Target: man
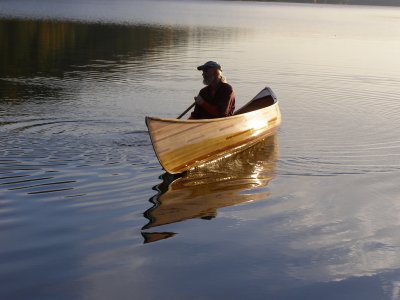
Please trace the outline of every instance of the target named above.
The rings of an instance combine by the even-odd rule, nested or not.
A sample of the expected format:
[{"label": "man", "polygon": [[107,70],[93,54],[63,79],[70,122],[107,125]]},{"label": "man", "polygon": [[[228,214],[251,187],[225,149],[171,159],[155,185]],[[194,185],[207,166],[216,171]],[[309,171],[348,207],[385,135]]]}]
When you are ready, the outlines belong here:
[{"label": "man", "polygon": [[198,96],[194,97],[195,101],[195,108],[189,119],[205,119],[227,117],[233,115],[235,107],[235,96],[232,87],[226,83],[226,80],[222,73],[221,66],[217,63],[213,61],[209,61],[204,64],[196,68],[202,71],[203,83],[207,86],[200,90]]}]

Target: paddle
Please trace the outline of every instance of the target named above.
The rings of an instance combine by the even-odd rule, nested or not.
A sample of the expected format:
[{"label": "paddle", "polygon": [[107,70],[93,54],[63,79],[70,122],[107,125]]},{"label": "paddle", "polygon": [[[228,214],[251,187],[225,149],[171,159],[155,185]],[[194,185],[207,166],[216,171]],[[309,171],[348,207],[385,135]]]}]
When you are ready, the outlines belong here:
[{"label": "paddle", "polygon": [[195,102],[189,106],[182,114],[177,117],[177,119],[179,119],[185,115],[189,110],[193,108],[196,103]]}]

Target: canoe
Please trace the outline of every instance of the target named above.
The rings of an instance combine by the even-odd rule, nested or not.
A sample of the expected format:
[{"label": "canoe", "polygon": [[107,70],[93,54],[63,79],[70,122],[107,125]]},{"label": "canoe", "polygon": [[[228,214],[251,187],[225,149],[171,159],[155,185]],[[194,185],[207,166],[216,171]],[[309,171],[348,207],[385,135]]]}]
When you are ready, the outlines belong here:
[{"label": "canoe", "polygon": [[274,134],[281,122],[281,116],[277,99],[272,90],[268,86],[257,94],[252,100],[236,111],[233,116],[223,118],[192,120],[186,120],[163,118],[146,117],[146,123],[154,150],[161,165],[168,173],[175,174],[184,172],[188,170],[205,164],[209,162],[237,152],[247,148],[267,137]]}]

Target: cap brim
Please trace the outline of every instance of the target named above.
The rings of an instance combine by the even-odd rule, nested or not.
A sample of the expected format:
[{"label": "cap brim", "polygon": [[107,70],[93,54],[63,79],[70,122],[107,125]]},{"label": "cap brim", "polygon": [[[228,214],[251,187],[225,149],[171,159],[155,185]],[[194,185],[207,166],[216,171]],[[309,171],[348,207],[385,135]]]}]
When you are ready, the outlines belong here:
[{"label": "cap brim", "polygon": [[199,66],[198,65],[197,70],[202,70],[213,69],[217,69],[221,70],[221,67],[217,66],[207,66],[201,65],[203,66]]}]

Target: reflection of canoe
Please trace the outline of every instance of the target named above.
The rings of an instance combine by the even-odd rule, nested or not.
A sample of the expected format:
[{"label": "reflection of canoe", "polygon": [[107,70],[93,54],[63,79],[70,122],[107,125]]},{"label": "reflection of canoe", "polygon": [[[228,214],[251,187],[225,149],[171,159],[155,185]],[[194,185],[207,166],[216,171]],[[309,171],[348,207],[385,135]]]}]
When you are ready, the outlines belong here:
[{"label": "reflection of canoe", "polygon": [[194,120],[163,119],[159,118],[146,117],[146,122],[154,149],[160,163],[166,171],[172,174],[180,173],[197,166],[251,146],[266,137],[275,133],[281,121],[281,116],[277,100],[271,89],[267,87],[258,94],[248,103],[237,111],[234,116],[225,118]]},{"label": "reflection of canoe", "polygon": [[169,238],[175,235],[175,233],[167,232],[143,232],[141,233],[144,239],[144,243],[149,243],[153,242],[158,241]]},{"label": "reflection of canoe", "polygon": [[[179,222],[195,218],[210,219],[216,217],[218,209],[225,207],[266,199],[269,195],[269,191],[265,188],[273,176],[278,152],[274,135],[250,148],[222,160],[217,160],[209,164],[204,168],[197,168],[188,172],[184,176],[179,177],[166,173],[162,176],[163,182],[154,188],[160,192],[149,200],[155,205],[144,213],[149,222],[143,229]],[[146,241],[151,240],[147,237],[151,235],[153,240],[157,240],[159,233],[154,233],[158,236],[152,236],[151,233],[146,233]],[[161,238],[166,238],[164,231]]]}]

